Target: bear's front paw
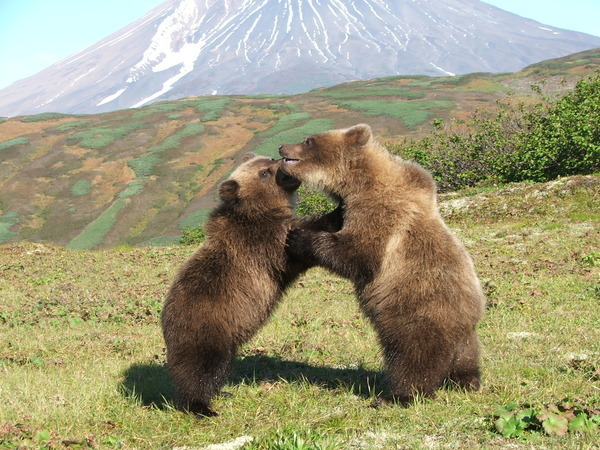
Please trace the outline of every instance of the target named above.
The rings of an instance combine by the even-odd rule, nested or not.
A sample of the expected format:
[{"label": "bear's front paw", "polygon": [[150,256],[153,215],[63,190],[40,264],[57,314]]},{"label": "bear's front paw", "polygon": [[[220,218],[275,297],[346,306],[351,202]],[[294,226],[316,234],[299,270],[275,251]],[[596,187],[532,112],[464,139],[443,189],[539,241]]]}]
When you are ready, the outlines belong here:
[{"label": "bear's front paw", "polygon": [[312,235],[313,233],[307,230],[299,229],[293,229],[288,232],[286,243],[286,251],[291,256],[303,260],[310,260],[312,255]]}]

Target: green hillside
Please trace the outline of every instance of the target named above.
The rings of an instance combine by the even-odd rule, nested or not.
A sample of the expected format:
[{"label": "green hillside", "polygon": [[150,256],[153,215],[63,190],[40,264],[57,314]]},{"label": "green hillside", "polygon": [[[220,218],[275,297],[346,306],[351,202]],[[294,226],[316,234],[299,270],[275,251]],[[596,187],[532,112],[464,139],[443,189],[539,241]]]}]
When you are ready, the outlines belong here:
[{"label": "green hillside", "polygon": [[379,140],[392,142],[405,137],[416,138],[431,132],[431,122],[435,119],[465,118],[477,108],[494,106],[497,100],[510,94],[525,99],[533,95],[530,85],[542,82],[544,91],[550,95],[565,93],[580,77],[592,75],[600,68],[600,51],[595,50],[537,64],[513,74],[473,74],[454,77],[393,77],[353,82],[292,96],[207,96],[157,103],[141,108],[91,115],[44,114],[0,120],[0,243],[23,240],[56,244],[75,249],[88,249],[127,245],[169,244],[177,241],[184,228],[196,226],[214,205],[215,188],[239,162],[242,155],[250,151],[275,157],[279,144],[298,141],[308,134],[365,122],[370,124]]}]

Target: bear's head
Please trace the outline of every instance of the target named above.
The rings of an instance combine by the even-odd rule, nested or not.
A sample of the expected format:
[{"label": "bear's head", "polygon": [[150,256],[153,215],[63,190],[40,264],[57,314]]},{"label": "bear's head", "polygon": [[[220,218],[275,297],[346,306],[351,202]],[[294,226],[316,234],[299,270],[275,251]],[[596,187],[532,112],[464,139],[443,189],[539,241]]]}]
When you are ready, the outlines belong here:
[{"label": "bear's head", "polygon": [[280,171],[282,161],[249,153],[243,159],[243,163],[232,173],[230,177],[219,186],[219,196],[222,201],[230,204],[249,203],[258,209],[285,206],[290,205],[295,192],[300,185],[300,181],[289,174]]},{"label": "bear's head", "polygon": [[334,130],[309,136],[302,143],[279,146],[279,152],[283,159],[282,171],[317,188],[333,193],[336,189],[346,178],[349,172],[364,155],[364,150],[372,140],[371,128],[365,124],[359,124],[350,128]]}]

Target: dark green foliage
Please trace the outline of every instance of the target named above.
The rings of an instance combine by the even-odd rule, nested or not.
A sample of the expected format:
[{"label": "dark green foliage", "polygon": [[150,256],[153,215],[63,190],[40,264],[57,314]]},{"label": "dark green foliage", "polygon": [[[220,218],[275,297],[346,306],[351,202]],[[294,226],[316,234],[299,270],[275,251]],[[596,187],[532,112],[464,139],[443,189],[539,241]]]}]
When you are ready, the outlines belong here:
[{"label": "dark green foliage", "polygon": [[198,245],[203,243],[205,239],[205,231],[203,225],[200,225],[194,228],[187,228],[183,230],[183,235],[180,240],[181,245]]},{"label": "dark green foliage", "polygon": [[512,438],[522,435],[524,431],[537,432],[543,432],[552,436],[562,436],[568,433],[591,433],[598,429],[600,417],[596,408],[578,405],[567,398],[559,402],[539,407],[521,407],[516,403],[512,402],[494,412],[494,428],[505,437]]},{"label": "dark green foliage", "polygon": [[178,228],[184,233],[179,242],[184,245],[195,245],[202,244],[205,239],[205,235],[204,224],[209,217],[211,212],[209,209],[201,209],[190,214],[178,223]]},{"label": "dark green foliage", "polygon": [[466,121],[456,121],[446,124],[439,119],[432,123],[438,129],[424,139],[389,144],[390,150],[404,158],[416,161],[432,172],[442,192],[485,183],[524,181],[547,181],[562,176],[593,173],[600,170],[600,74],[592,78],[581,79],[573,90],[558,100],[552,101],[542,95],[539,86],[533,87],[542,99],[534,104],[515,103],[509,98],[498,103],[498,108],[494,111],[479,110]]},{"label": "dark green foliage", "polygon": [[303,184],[298,190],[298,203],[296,209],[296,214],[299,216],[306,216],[323,215],[335,209],[336,205],[325,195],[318,191],[307,188]]},{"label": "dark green foliage", "polygon": [[593,78],[583,79],[578,82],[573,91],[549,106],[545,114],[535,114],[528,118],[532,125],[530,134],[525,136],[524,143],[517,153],[515,173],[508,172],[508,181],[528,179],[536,181],[544,181],[574,174],[588,174],[600,170],[600,74]]}]

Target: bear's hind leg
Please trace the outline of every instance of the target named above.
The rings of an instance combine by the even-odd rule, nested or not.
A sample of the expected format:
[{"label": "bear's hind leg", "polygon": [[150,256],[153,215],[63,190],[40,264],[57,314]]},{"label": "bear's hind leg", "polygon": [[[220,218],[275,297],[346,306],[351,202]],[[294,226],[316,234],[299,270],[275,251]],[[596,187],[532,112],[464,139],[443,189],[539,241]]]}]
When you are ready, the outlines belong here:
[{"label": "bear's hind leg", "polygon": [[198,345],[174,355],[168,355],[168,368],[174,383],[177,395],[177,407],[184,411],[202,416],[214,416],[218,414],[210,408],[212,398],[216,396],[225,382],[232,365],[234,352],[228,349],[202,345]]},{"label": "bear's hind leg", "polygon": [[478,390],[480,387],[479,349],[479,339],[474,331],[467,339],[452,365],[448,378],[451,381],[459,387],[468,390]]},{"label": "bear's hind leg", "polygon": [[434,396],[436,390],[442,386],[445,376],[448,372],[451,362],[451,357],[442,341],[431,337],[427,338],[421,334],[412,335],[405,330],[401,332],[396,328],[393,340],[389,335],[381,338],[386,363],[391,395],[387,400],[406,406],[413,402],[417,396],[428,398]]}]

